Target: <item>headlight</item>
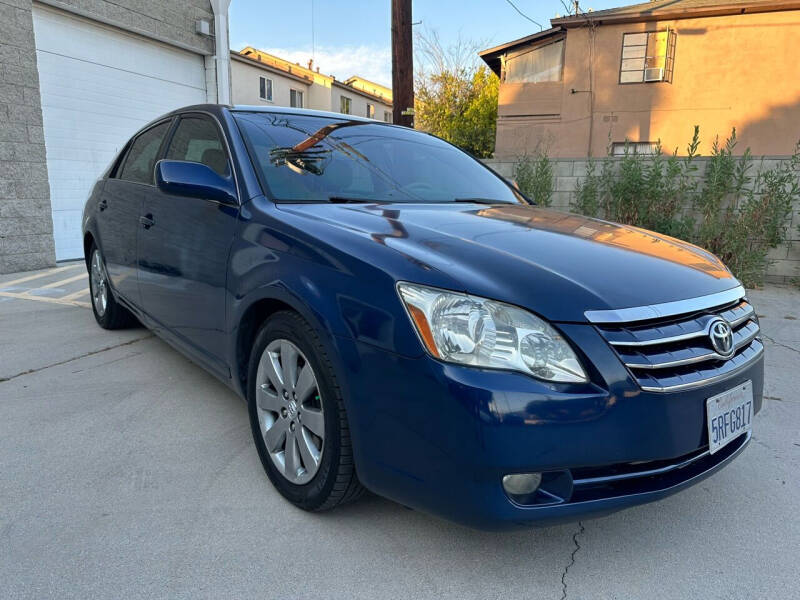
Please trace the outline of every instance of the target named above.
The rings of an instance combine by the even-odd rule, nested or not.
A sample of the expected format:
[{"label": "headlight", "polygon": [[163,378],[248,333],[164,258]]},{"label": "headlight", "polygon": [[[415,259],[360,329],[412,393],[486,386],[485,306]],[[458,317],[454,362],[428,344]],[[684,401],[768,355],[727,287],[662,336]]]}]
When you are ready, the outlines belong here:
[{"label": "headlight", "polygon": [[474,366],[519,371],[551,382],[586,382],[587,378],[584,371],[571,347],[553,327],[533,314],[508,304],[468,295],[415,284],[398,283],[398,290],[419,335],[429,353],[444,361]]}]

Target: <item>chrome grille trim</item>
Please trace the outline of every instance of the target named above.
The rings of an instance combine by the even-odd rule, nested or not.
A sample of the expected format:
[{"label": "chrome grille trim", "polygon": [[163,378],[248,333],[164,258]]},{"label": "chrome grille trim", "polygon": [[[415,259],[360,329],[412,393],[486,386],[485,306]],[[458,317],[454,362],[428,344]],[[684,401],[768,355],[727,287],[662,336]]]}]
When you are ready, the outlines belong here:
[{"label": "chrome grille trim", "polygon": [[[763,344],[759,337],[760,330],[755,310],[746,300],[735,298],[726,304],[646,322],[603,324],[595,325],[596,329],[611,347],[643,391],[663,393],[694,389],[733,377],[763,356]],[[720,354],[712,342],[710,332],[712,325],[722,320],[728,322],[732,331],[733,354],[727,357]]]},{"label": "chrome grille trim", "polygon": [[747,304],[746,310],[745,314],[738,318],[733,320],[728,320],[730,326],[735,329],[738,326],[746,321],[751,319],[755,315],[755,310],[752,305]]},{"label": "chrome grille trim", "polygon": [[[663,337],[655,337],[651,339],[634,341],[624,340],[609,340],[608,342],[613,346],[653,346],[663,344],[671,344],[675,342],[681,342],[697,338],[703,338],[708,336],[713,316],[709,315],[704,325],[695,321],[689,321],[697,325],[696,330],[691,332],[678,335]],[[743,302],[739,305],[722,312],[717,315],[726,320],[733,330],[754,317],[755,311],[752,305]],[[736,314],[742,309],[745,313],[732,319],[727,318]],[[649,331],[658,330],[657,327]]]},{"label": "chrome grille trim", "polygon": [[[646,369],[660,369],[681,366],[711,360],[727,360],[727,358],[715,352],[711,352],[684,359],[670,361],[666,361],[654,363],[650,362],[625,362],[626,366],[631,368]],[[757,325],[743,337],[735,342],[735,352],[737,352],[752,342],[757,337],[759,330]]]},{"label": "chrome grille trim", "polygon": [[[636,347],[667,344],[698,338],[706,338],[709,334],[711,322],[715,316],[723,317],[734,329],[753,318],[755,313],[752,306],[744,302],[715,314],[709,313],[703,320],[693,319],[688,319],[681,322],[657,326],[634,329],[622,328],[622,332],[617,332],[603,328],[605,337],[613,346]],[[688,324],[694,330],[683,334],[668,336],[663,335],[663,329],[685,329]],[[622,335],[623,331],[630,338],[642,333],[654,335],[645,340],[615,339],[618,335]]]},{"label": "chrome grille trim", "polygon": [[661,338],[656,338],[644,341],[634,341],[630,342],[624,341],[610,341],[609,343],[614,346],[637,347],[657,345],[673,343],[708,336],[708,325],[706,327],[695,332],[676,336]]},{"label": "chrome grille trim", "polygon": [[660,319],[677,315],[709,309],[728,304],[741,299],[745,296],[744,286],[739,285],[731,289],[709,295],[683,300],[644,306],[619,309],[585,311],[584,315],[588,321],[594,324],[619,324],[656,319]]},{"label": "chrome grille trim", "polygon": [[643,391],[656,392],[662,393],[688,390],[712,384],[733,377],[740,372],[748,367],[763,355],[763,344],[751,358],[734,369],[724,373],[690,383],[667,386],[640,386]]}]

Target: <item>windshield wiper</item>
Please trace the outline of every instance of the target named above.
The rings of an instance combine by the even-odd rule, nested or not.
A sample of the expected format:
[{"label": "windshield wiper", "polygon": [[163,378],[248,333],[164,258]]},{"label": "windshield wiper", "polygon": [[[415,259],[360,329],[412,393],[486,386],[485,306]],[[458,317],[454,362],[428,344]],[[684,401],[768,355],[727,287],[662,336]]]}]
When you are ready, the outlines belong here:
[{"label": "windshield wiper", "polygon": [[489,198],[475,197],[473,198],[455,198],[452,202],[461,203],[471,203],[491,205],[498,204],[514,204],[513,202],[503,201]]},{"label": "windshield wiper", "polygon": [[352,197],[331,196],[327,199],[330,203],[341,204],[378,204],[385,203],[385,201],[373,199]]}]

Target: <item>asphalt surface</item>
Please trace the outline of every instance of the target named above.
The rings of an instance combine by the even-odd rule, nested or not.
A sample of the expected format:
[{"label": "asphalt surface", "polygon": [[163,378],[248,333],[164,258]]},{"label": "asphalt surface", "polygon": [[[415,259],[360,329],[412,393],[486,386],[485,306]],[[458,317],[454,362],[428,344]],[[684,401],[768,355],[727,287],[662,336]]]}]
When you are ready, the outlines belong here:
[{"label": "asphalt surface", "polygon": [[[84,271],[76,269],[53,273],[0,275],[0,598],[214,598],[325,599],[329,598],[588,599],[790,599],[799,598],[800,493],[800,292],[780,287],[750,293],[767,339],[767,398],[754,423],[754,441],[734,463],[697,486],[662,501],[584,523],[507,533],[477,532],[422,514],[375,496],[325,514],[307,514],[291,506],[274,491],[263,472],[251,440],[245,404],[218,382],[144,329],[109,333],[97,327],[88,308],[84,279],[60,283]],[[33,274],[32,281],[12,283]]]}]

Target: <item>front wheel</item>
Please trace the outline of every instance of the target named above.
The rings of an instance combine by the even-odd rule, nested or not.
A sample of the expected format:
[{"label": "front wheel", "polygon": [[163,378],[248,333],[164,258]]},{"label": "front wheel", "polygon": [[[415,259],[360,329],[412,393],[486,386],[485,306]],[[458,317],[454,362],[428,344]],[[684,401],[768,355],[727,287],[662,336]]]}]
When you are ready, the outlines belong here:
[{"label": "front wheel", "polygon": [[315,330],[296,313],[285,311],[271,316],[257,334],[250,360],[248,378],[248,403],[253,437],[263,466],[272,483],[285,498],[302,509],[313,511],[325,510],[360,497],[364,490],[356,476],[346,413],[333,368]]}]

